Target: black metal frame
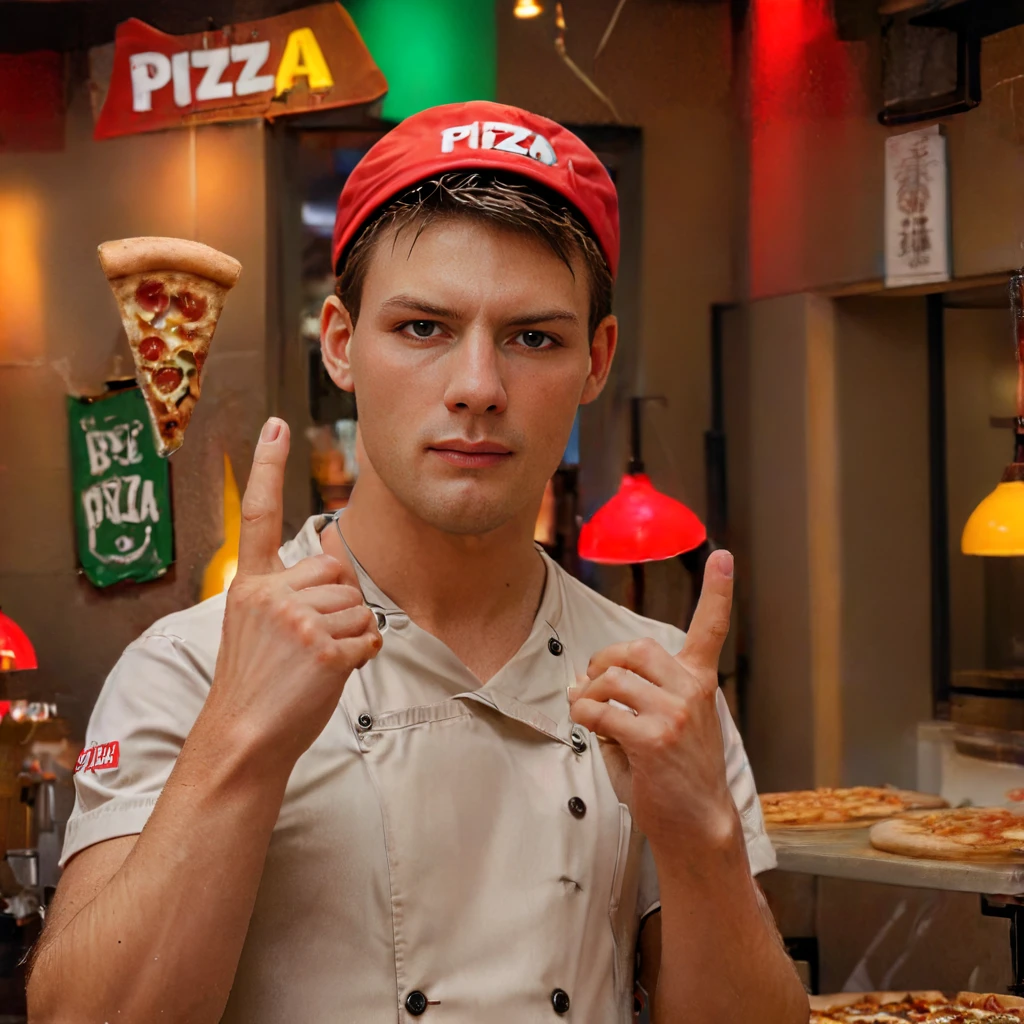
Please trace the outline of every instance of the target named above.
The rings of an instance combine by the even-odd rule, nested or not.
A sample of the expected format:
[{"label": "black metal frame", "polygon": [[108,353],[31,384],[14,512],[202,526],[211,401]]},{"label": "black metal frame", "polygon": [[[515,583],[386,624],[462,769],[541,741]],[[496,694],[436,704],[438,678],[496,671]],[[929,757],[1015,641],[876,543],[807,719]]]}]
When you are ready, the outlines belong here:
[{"label": "black metal frame", "polygon": [[1008,988],[1009,993],[1018,996],[1024,996],[1024,949],[1020,940],[1024,934],[1024,907],[1019,897],[990,896],[982,894],[980,898],[981,902],[981,912],[983,916],[1009,919],[1010,931],[1009,935],[1013,982]]},{"label": "black metal frame", "polygon": [[722,539],[728,523],[727,453],[724,417],[723,336],[725,314],[736,307],[730,303],[713,303],[710,308],[710,324],[711,346],[710,360],[711,378],[711,426],[704,434],[705,461],[707,494],[707,524],[710,536]]},{"label": "black metal frame", "polygon": [[931,602],[931,663],[933,711],[936,717],[948,717],[951,663],[950,588],[945,370],[944,295],[940,292],[927,295],[928,431],[930,522]]},{"label": "black metal frame", "polygon": [[785,937],[783,941],[787,952],[792,960],[806,962],[808,966],[810,987],[813,994],[820,994],[820,954],[819,941],[816,936],[801,936],[799,937]]},{"label": "black metal frame", "polygon": [[922,98],[884,106],[878,115],[879,123],[889,127],[903,125],[949,116],[971,110],[981,103],[982,96],[980,71],[981,59],[981,36],[964,31],[957,31],[957,81],[953,90],[941,96]]},{"label": "black metal frame", "polygon": [[920,6],[900,16],[908,19],[912,25],[955,32],[957,37],[957,82],[953,91],[945,95],[914,100],[885,107],[878,116],[882,124],[892,126],[933,119],[971,110],[982,102],[980,67],[982,38],[1024,23],[1024,0],[921,0]]},{"label": "black metal frame", "polygon": [[919,12],[910,12],[911,19],[914,24],[930,27],[940,27],[978,37],[994,34],[1024,23],[1024,0],[938,0],[922,1]]}]

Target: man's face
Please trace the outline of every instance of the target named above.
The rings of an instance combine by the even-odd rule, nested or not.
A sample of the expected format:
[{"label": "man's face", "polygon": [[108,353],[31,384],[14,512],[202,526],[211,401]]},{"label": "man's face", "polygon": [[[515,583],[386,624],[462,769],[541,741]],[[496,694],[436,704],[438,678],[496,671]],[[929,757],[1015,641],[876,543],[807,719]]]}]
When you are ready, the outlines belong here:
[{"label": "man's face", "polygon": [[545,485],[561,460],[578,406],[597,397],[605,381],[615,345],[616,322],[609,317],[597,331],[592,349],[588,335],[589,279],[581,261],[571,270],[539,239],[466,218],[435,220],[413,241],[418,227],[384,235],[373,250],[363,287],[356,328],[336,298],[326,301],[322,322],[324,360],[336,384],[357,394],[360,430],[369,467],[404,507],[437,529],[456,534],[485,534],[520,516],[532,522]]}]

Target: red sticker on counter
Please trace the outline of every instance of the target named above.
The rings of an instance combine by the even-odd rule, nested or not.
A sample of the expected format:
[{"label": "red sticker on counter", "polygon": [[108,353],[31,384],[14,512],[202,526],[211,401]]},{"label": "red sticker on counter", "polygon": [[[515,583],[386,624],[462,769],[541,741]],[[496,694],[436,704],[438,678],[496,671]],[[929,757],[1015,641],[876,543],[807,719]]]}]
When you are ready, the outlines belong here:
[{"label": "red sticker on counter", "polygon": [[78,757],[75,769],[75,773],[82,771],[104,771],[117,768],[119,763],[119,741],[113,741],[108,743],[94,745],[83,750]]}]

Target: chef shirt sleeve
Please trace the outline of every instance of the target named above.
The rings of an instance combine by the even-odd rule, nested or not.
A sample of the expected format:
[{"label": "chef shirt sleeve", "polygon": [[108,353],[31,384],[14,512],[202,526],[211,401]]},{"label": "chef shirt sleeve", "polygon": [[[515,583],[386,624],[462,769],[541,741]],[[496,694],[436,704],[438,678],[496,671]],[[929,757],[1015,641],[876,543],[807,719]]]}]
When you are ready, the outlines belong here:
[{"label": "chef shirt sleeve", "polygon": [[[181,640],[168,634],[146,634],[127,648],[106,680],[89,721],[82,761],[87,766],[75,771],[76,802],[66,830],[60,865],[88,846],[113,838],[141,833],[168,778],[185,739],[201,709],[209,690],[208,681],[188,658]],[[103,758],[95,758],[101,765],[92,771],[86,754],[96,744],[108,752],[116,742],[116,767],[103,766]]]},{"label": "chef shirt sleeve", "polygon": [[[723,695],[719,689],[717,699],[725,748],[725,758],[728,783],[740,815],[751,873],[755,875],[774,868],[777,862],[774,849],[766,833],[762,812],[749,762],[738,730],[733,720]],[[637,912],[641,919],[660,909],[660,893],[654,861],[649,846],[645,842],[640,872]]]}]

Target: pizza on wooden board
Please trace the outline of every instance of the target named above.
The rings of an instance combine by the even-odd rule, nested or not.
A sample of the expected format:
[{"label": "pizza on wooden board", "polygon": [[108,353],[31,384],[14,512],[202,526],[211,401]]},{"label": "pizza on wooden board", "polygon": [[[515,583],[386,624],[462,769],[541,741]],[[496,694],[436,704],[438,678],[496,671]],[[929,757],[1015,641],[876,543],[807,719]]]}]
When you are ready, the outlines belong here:
[{"label": "pizza on wooden board", "polygon": [[137,380],[147,404],[156,435],[159,454],[165,457],[179,448],[199,396],[202,371],[226,295],[238,280],[242,265],[233,258],[199,242],[173,238],[141,237],[105,242],[98,247],[99,260],[114,293],[133,354]]},{"label": "pizza on wooden board", "polygon": [[810,997],[811,1012],[810,1024],[880,1024],[884,1022],[932,1022],[936,1024],[966,1024],[977,1021],[987,1021],[991,1024],[1017,1024],[1024,1021],[1024,999],[1011,996],[962,992],[951,998],[938,991],[917,992],[883,992],[814,996]]},{"label": "pizza on wooden board", "polygon": [[811,828],[862,827],[870,822],[900,814],[913,809],[945,807],[947,802],[937,796],[887,787],[858,786],[843,788],[820,788],[813,790],[761,794],[760,798],[766,824],[770,828]]},{"label": "pizza on wooden board", "polygon": [[874,825],[869,834],[869,842],[877,849],[906,856],[948,860],[1002,859],[1007,860],[1024,860],[1024,816],[1002,808],[966,807],[951,809],[911,813]]}]

